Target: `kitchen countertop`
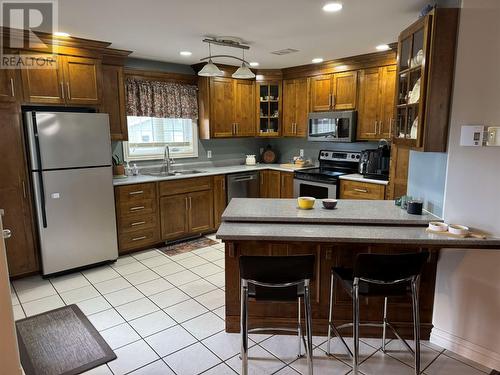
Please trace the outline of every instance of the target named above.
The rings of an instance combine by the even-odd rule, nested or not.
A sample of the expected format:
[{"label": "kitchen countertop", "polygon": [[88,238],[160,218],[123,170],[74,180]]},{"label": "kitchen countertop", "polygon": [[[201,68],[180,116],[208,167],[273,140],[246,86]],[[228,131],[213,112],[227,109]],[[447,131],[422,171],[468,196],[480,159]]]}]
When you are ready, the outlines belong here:
[{"label": "kitchen countertop", "polygon": [[394,204],[394,201],[384,200],[339,200],[336,208],[332,210],[323,209],[321,199],[316,200],[314,209],[308,210],[297,209],[297,200],[291,199],[233,198],[222,215],[222,222],[243,222],[306,223],[339,224],[374,224],[397,225],[414,225],[427,226],[430,221],[443,221],[438,217],[426,211],[421,215],[412,215]]},{"label": "kitchen countertop", "polygon": [[357,174],[353,174],[343,175],[338,178],[340,179],[354,181],[377,184],[384,185],[388,185],[388,181],[384,180],[380,180],[367,178],[363,177],[363,175],[359,174],[355,173]]},{"label": "kitchen countertop", "polygon": [[250,225],[247,223],[223,222],[219,228],[216,237],[225,241],[273,241],[343,243],[374,244],[378,243],[389,244],[408,244],[426,246],[435,246],[443,248],[485,248],[500,249],[500,238],[489,238],[485,239],[449,237],[426,232],[425,227],[405,226],[361,225],[335,225],[313,224],[284,224],[254,223]]},{"label": "kitchen countertop", "polygon": [[[204,166],[189,168],[204,171],[200,173],[184,175],[168,176],[150,176],[146,175],[130,176],[126,178],[113,178],[113,184],[114,186],[135,184],[160,181],[182,179],[199,177],[242,172],[259,171],[268,169],[286,172],[292,172],[299,169],[313,168],[311,166],[302,168],[288,168],[284,167],[279,164],[258,164],[254,166],[240,165],[236,165],[216,167],[206,167]],[[175,166],[173,168],[175,171]]]}]

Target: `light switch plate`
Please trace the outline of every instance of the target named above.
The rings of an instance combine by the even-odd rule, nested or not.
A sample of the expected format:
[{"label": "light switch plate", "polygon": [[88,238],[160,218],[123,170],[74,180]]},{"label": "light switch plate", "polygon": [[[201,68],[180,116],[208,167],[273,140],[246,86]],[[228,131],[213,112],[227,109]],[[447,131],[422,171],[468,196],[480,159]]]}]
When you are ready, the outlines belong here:
[{"label": "light switch plate", "polygon": [[299,150],[299,155],[300,157],[304,157],[304,150],[302,149]]},{"label": "light switch plate", "polygon": [[465,125],[461,127],[461,131],[460,146],[472,146],[481,147],[483,144],[484,130],[484,126],[480,125]]},{"label": "light switch plate", "polygon": [[487,140],[486,142],[487,146],[500,146],[500,127],[488,127],[487,134]]},{"label": "light switch plate", "polygon": [[207,150],[207,158],[210,159],[212,158],[212,151],[211,150]]}]

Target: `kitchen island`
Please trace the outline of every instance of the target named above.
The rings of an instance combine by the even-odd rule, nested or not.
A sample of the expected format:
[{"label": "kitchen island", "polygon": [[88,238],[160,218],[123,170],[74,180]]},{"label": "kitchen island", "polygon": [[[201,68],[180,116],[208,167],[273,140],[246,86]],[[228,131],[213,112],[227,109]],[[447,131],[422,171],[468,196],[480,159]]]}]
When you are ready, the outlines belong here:
[{"label": "kitchen island", "polygon": [[[222,217],[222,223],[216,235],[225,242],[226,297],[226,332],[238,332],[240,308],[239,295],[239,256],[244,255],[315,255],[315,275],[311,285],[313,324],[314,334],[326,335],[327,328],[331,267],[352,267],[357,253],[392,253],[430,251],[430,256],[422,274],[420,292],[421,332],[423,340],[429,338],[431,328],[437,260],[440,248],[473,248],[500,249],[500,239],[455,238],[427,233],[426,228],[430,221],[441,221],[441,219],[425,211],[422,215],[410,215],[389,201],[340,200],[335,210],[325,210],[318,199],[313,210],[298,210],[296,200],[291,199],[232,199]],[[249,325],[276,327],[296,325],[297,303],[275,302],[252,302],[249,308]],[[412,338],[412,312],[409,298],[388,298],[388,316],[405,338]],[[340,287],[335,292],[334,307],[336,323],[341,324],[352,321],[352,300]],[[361,321],[376,323],[382,322],[383,308],[383,299],[373,298],[362,302],[360,310]],[[380,329],[367,327],[360,330],[364,337],[380,337]]]}]

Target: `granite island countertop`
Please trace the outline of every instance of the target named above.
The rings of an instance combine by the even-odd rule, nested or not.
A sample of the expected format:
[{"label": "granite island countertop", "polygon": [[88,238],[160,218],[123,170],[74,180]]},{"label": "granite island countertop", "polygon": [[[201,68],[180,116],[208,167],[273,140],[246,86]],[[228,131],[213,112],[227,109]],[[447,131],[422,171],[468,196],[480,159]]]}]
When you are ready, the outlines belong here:
[{"label": "granite island countertop", "polygon": [[320,224],[367,224],[371,225],[380,224],[386,225],[427,226],[430,221],[442,221],[442,219],[426,211],[421,215],[412,215],[394,204],[394,201],[384,200],[339,200],[336,208],[332,210],[323,209],[321,199],[316,200],[314,209],[308,210],[297,209],[297,199],[272,199],[250,198],[233,198],[222,215],[222,222],[247,222],[270,223],[297,223]]}]

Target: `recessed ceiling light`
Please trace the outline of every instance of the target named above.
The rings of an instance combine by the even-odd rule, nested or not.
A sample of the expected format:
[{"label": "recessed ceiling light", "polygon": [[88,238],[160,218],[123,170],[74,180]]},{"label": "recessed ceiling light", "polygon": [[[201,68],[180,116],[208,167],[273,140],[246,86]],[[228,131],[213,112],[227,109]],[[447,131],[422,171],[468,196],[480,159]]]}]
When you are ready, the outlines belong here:
[{"label": "recessed ceiling light", "polygon": [[380,51],[385,51],[390,49],[390,46],[386,44],[383,44],[376,46],[376,49]]},{"label": "recessed ceiling light", "polygon": [[192,52],[188,51],[181,51],[180,54],[182,56],[191,56],[192,54]]},{"label": "recessed ceiling light", "polygon": [[339,11],[343,8],[342,3],[338,2],[329,2],[324,5],[322,9],[326,12],[335,12]]},{"label": "recessed ceiling light", "polygon": [[312,58],[312,63],[320,63],[324,61],[323,58],[314,58],[313,60]]},{"label": "recessed ceiling light", "polygon": [[257,62],[250,62],[249,65],[253,67],[259,66],[259,63]]},{"label": "recessed ceiling light", "polygon": [[70,35],[69,33],[63,32],[54,32],[53,35],[60,37],[69,37]]}]

